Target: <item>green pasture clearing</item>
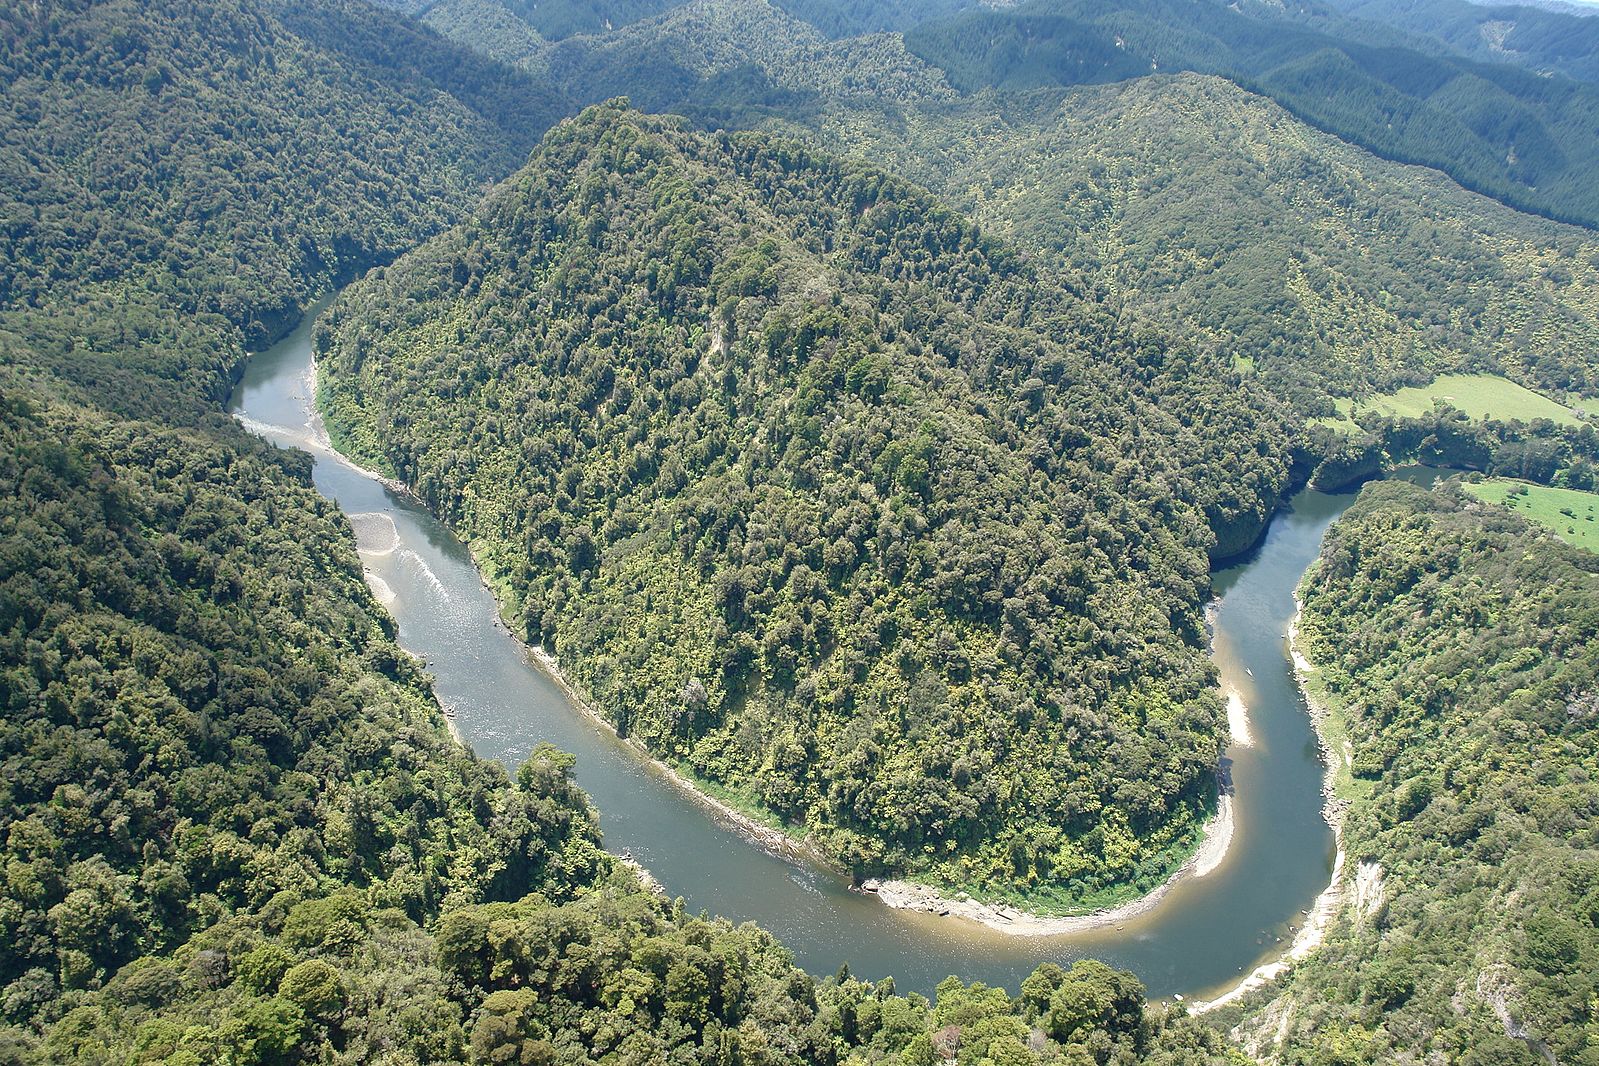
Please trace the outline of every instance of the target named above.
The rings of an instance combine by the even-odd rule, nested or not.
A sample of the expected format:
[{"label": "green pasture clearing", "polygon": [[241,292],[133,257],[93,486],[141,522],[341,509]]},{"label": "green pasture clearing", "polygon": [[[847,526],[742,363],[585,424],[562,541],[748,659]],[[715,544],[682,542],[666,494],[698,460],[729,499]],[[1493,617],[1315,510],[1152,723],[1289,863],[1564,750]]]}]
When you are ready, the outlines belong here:
[{"label": "green pasture clearing", "polygon": [[1464,484],[1464,488],[1479,499],[1511,509],[1522,516],[1549,529],[1562,539],[1586,550],[1599,553],[1599,494],[1569,489],[1548,487],[1513,479],[1493,478]]},{"label": "green pasture clearing", "polygon": [[1417,418],[1429,411],[1436,400],[1442,400],[1474,419],[1515,420],[1530,421],[1540,418],[1549,419],[1559,424],[1573,426],[1582,424],[1578,411],[1497,375],[1456,375],[1443,375],[1426,386],[1408,388],[1356,402],[1346,398],[1334,400],[1338,414],[1317,419],[1317,423],[1351,434],[1359,431],[1358,418],[1368,412]]},{"label": "green pasture clearing", "polygon": [[1357,412],[1373,411],[1406,417],[1416,417],[1429,412],[1436,400],[1442,400],[1463,411],[1473,419],[1518,420],[1527,421],[1544,418],[1566,425],[1579,425],[1580,420],[1572,409],[1507,379],[1494,375],[1444,375],[1423,387],[1411,387],[1363,401],[1358,405]]}]

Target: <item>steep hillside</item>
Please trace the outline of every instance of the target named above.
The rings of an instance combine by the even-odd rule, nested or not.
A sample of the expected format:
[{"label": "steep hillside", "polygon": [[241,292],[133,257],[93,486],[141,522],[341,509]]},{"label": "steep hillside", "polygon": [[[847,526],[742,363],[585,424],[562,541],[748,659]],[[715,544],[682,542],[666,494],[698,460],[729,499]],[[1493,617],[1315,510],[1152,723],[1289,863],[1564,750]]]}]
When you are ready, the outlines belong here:
[{"label": "steep hillside", "polygon": [[1145,1006],[1136,980],[1093,963],[1040,969],[1021,996],[945,981],[935,1003],[843,977],[816,982],[761,930],[693,916],[650,894],[600,850],[593,812],[570,780],[571,757],[542,747],[512,777],[451,741],[425,679],[366,590],[347,523],[310,488],[308,458],[264,445],[222,416],[216,404],[246,338],[277,332],[301,295],[396,249],[458,213],[520,134],[471,102],[477,87],[523,83],[399,22],[344,5],[91,4],[5,10],[7,301],[0,309],[0,1058],[7,1064],[582,1063],[601,1061],[925,1062],[958,1045],[981,1060],[1073,1063],[1092,1053],[1148,1062],[1219,1062],[1219,1036]]},{"label": "steep hillside", "polygon": [[1553,395],[1599,393],[1592,353],[1599,344],[1599,240],[1585,230],[1535,219],[1465,191],[1436,173],[1386,162],[1306,126],[1270,102],[1216,78],[1184,75],[1060,92],[989,95],[950,105],[837,105],[768,126],[880,161],[938,190],[992,231],[1062,258],[1095,282],[1122,314],[1250,366],[1276,391],[1315,413],[1332,414],[1328,396],[1364,396],[1454,370],[1496,370]]},{"label": "steep hillside", "polygon": [[[346,525],[309,487],[306,461],[255,443],[212,406],[245,342],[283,329],[303,295],[442,226],[540,127],[535,98],[507,108],[476,96],[524,83],[428,35],[415,36],[405,64],[385,63],[385,49],[414,30],[350,7],[89,3],[5,9],[3,194],[7,233],[0,308],[0,630],[3,634],[0,835],[6,843],[0,927],[0,1046],[7,1061],[103,1061],[108,1048],[130,1049],[142,1020],[229,981],[229,954],[204,941],[218,927],[275,928],[322,896],[352,887],[402,928],[444,900],[516,899],[535,883],[563,899],[608,871],[589,811],[560,768],[532,768],[517,786],[449,741],[426,686],[365,589]],[[294,956],[191,1028],[139,1033],[144,1047],[208,1062],[267,1023],[292,1045],[317,1039],[308,1013],[273,993]],[[435,1012],[440,1039],[460,1038],[461,1010],[420,988],[415,1009]],[[368,1015],[360,1037],[410,1048],[414,1033]],[[335,20],[342,28],[327,44],[289,28]],[[389,944],[370,966],[401,965]],[[350,58],[367,32],[385,40]],[[355,996],[368,986],[355,972],[343,987]]]},{"label": "steep hillside", "polygon": [[908,100],[949,99],[956,95],[940,73],[906,52],[901,36],[888,32],[833,41],[765,0],[693,0],[663,15],[602,37],[573,38],[550,51],[545,61],[550,74],[573,98],[590,101],[627,94],[635,105],[650,111],[705,112],[721,104],[748,106],[769,102],[794,102],[818,97]]},{"label": "steep hillside", "polygon": [[905,870],[990,892],[1034,892],[1040,906],[1076,907],[1112,888],[1153,885],[1191,845],[1213,797],[1218,718],[1199,614],[1206,590],[1207,517],[1257,524],[1286,478],[1285,432],[1271,404],[1216,366],[1136,340],[903,182],[759,137],[704,137],[608,104],[553,132],[528,167],[471,222],[347,293],[320,334],[332,420],[347,446],[395,471],[478,547],[522,632],[547,645],[622,732],[783,818],[858,871]]},{"label": "steep hillside", "polygon": [[1599,344],[1599,242],[1583,229],[1543,221],[1468,192],[1433,171],[1391,163],[1311,128],[1268,100],[1217,78],[1191,74],[1137,78],[1110,86],[955,96],[936,71],[904,51],[895,35],[830,42],[763,0],[699,0],[612,34],[574,38],[542,51],[537,65],[582,99],[622,91],[647,108],[678,111],[707,126],[760,126],[882,163],[927,185],[1021,247],[1045,251],[1139,328],[1175,337],[1260,374],[1271,389],[1311,414],[1332,416],[1334,398],[1361,398],[1456,371],[1493,371],[1579,404],[1599,390],[1588,354]]},{"label": "steep hillside", "polygon": [[999,11],[980,10],[915,27],[905,34],[909,50],[942,70],[962,92],[989,86],[1014,89],[1107,82],[1162,72],[1192,71],[1224,76],[1272,98],[1304,120],[1391,159],[1438,167],[1464,185],[1517,207],[1592,226],[1599,225],[1599,191],[1589,177],[1599,157],[1599,88],[1560,76],[1546,77],[1514,65],[1475,62],[1431,45],[1418,47],[1398,32],[1374,33],[1373,25],[1326,12],[1311,25],[1279,3],[1208,0],[1035,0]]},{"label": "steep hillside", "polygon": [[[543,40],[558,40],[578,34],[605,32],[660,13],[676,5],[681,0],[489,0],[494,5]],[[381,6],[392,8],[423,21],[430,21],[436,10],[443,8],[480,6],[468,0],[464,5],[461,0],[380,0]]]},{"label": "steep hillside", "polygon": [[1596,860],[1599,748],[1594,719],[1599,680],[1599,560],[1506,512],[1447,488],[1428,493],[1402,483],[1370,487],[1329,534],[1319,563],[1305,581],[1301,645],[1314,665],[1309,686],[1324,705],[1342,770],[1339,794],[1350,802],[1344,831],[1353,882],[1327,945],[1280,989],[1264,995],[1245,1030],[1258,1050],[1281,1050],[1286,1061],[1396,1062],[1442,1055],[1467,1063],[1585,1062],[1591,1056],[1599,946],[1599,864]]},{"label": "steep hillside", "polygon": [[256,343],[285,329],[310,291],[397,253],[422,233],[446,225],[483,184],[513,169],[565,105],[530,79],[358,3],[288,3],[273,9],[223,4],[80,2],[41,8],[9,4],[0,15],[6,45],[0,56],[0,132],[0,217],[7,219],[7,240],[0,244],[0,307],[48,308],[54,314],[98,296],[127,300],[130,285],[226,318]]},{"label": "steep hillside", "polygon": [[1540,72],[1550,71],[1588,82],[1599,81],[1599,24],[1593,7],[1557,10],[1515,4],[1481,3],[1459,0],[1332,0],[1332,6],[1353,16],[1396,26],[1414,34],[1429,36],[1455,51],[1482,61],[1513,63]]},{"label": "steep hillside", "polygon": [[554,43],[542,39],[501,0],[443,0],[421,15],[427,23],[459,43],[552,80],[572,99],[589,104],[624,94],[640,109],[693,115],[709,126],[744,124],[752,114],[803,109],[826,97],[914,100],[955,97],[941,73],[908,53],[899,34],[882,32],[834,40],[767,0],[692,0],[610,32],[576,35]]}]

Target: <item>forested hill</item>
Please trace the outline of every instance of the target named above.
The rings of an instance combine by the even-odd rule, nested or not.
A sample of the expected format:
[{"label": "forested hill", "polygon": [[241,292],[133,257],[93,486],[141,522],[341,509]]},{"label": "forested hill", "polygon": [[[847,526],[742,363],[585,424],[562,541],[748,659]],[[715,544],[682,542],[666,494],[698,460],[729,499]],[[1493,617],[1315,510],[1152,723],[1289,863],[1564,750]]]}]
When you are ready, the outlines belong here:
[{"label": "forested hill", "polygon": [[1599,391],[1599,243],[1592,231],[1528,216],[1465,190],[1435,171],[1392,163],[1310,128],[1281,108],[1218,77],[1185,74],[1142,78],[1113,85],[980,96],[955,102],[833,101],[763,126],[874,160],[934,189],[993,233],[1059,259],[1087,278],[1124,316],[1250,366],[1271,390],[1314,414],[1332,414],[1331,397],[1365,395],[1459,371],[1497,371],[1545,393],[1583,397]]},{"label": "forested hill", "polygon": [[[1599,242],[1588,229],[1537,218],[1471,192],[1434,170],[1395,163],[1313,128],[1276,103],[1216,76],[1185,74],[1138,77],[1111,85],[962,94],[892,34],[831,41],[766,0],[693,0],[612,33],[571,37],[520,57],[579,99],[625,91],[644,109],[681,113],[705,128],[759,128],[802,139],[825,151],[854,154],[922,183],[995,234],[1052,260],[1133,327],[1174,337],[1260,376],[1265,387],[1309,415],[1332,415],[1338,398],[1359,398],[1454,371],[1495,372],[1580,405],[1599,385],[1589,354],[1599,342]],[[442,29],[485,44],[462,25],[445,25],[442,6],[427,14]],[[481,9],[512,17],[489,0],[472,0]]]},{"label": "forested hill", "polygon": [[[125,335],[104,339],[62,319],[80,312],[93,318],[95,300],[165,301],[190,313],[216,314],[256,343],[290,326],[310,293],[408,247],[419,235],[446,226],[484,184],[512,170],[565,105],[528,78],[361,3],[332,0],[265,6],[242,0],[78,3],[9,4],[0,9],[0,129],[0,217],[6,218],[6,240],[0,243],[0,307],[36,312],[28,328],[79,334],[61,343],[117,348],[122,363],[140,328],[162,329],[154,306],[120,315]],[[94,358],[75,358],[61,365],[76,375]]]},{"label": "forested hill", "polygon": [[[1217,75],[1271,98],[1305,122],[1392,160],[1436,167],[1464,186],[1520,209],[1591,227],[1599,226],[1599,193],[1588,177],[1599,158],[1599,96],[1583,44],[1594,32],[1589,20],[1525,9],[1486,9],[1476,37],[1447,30],[1450,19],[1473,24],[1475,5],[1451,0],[1417,0],[1381,17],[1419,28],[1415,33],[1327,6],[1205,0],[1037,0],[1000,6],[956,0],[912,4],[891,0],[841,4],[826,0],[655,0],[609,5],[627,10],[625,19],[598,20],[554,43],[537,29],[560,4],[529,5],[519,0],[452,0],[426,5],[397,0],[440,30],[492,55],[541,71],[553,55],[568,63],[597,62],[571,83],[579,102],[594,102],[594,92],[628,94],[645,107],[688,108],[723,125],[738,121],[740,108],[800,108],[813,101],[818,82],[846,80],[858,71],[880,79],[890,69],[928,69],[961,93],[1106,83],[1186,71]],[[759,9],[831,40],[771,65],[794,31],[745,38],[748,58],[715,78],[695,78],[696,59],[727,46],[724,27],[687,42],[673,40],[690,8],[703,27],[707,15],[750,18]],[[807,86],[781,76],[795,63],[810,70]],[[907,48],[916,61],[907,68],[900,58]],[[595,16],[609,7],[585,5]]]},{"label": "forested hill", "polygon": [[827,853],[859,871],[908,870],[991,893],[1037,891],[1043,905],[1075,906],[1111,885],[1149,887],[1189,845],[1214,796],[1218,709],[1201,634],[1210,512],[1255,520],[1286,479],[1285,433],[1273,405],[1219,366],[1118,333],[1111,321],[903,181],[759,136],[702,136],[611,104],[560,127],[475,219],[347,292],[318,334],[332,421],[348,448],[395,471],[477,546],[521,631],[548,646],[623,732],[813,836]]},{"label": "forested hill", "polygon": [[1094,963],[1041,969],[1018,995],[946,981],[935,1002],[844,977],[814,980],[761,930],[693,916],[649,894],[599,850],[594,814],[570,780],[571,758],[544,747],[512,775],[453,742],[422,674],[365,588],[348,523],[310,488],[308,458],[261,444],[220,413],[219,401],[246,337],[277,333],[305,293],[417,240],[459,213],[543,120],[512,92],[500,112],[479,91],[522,87],[523,78],[358,4],[220,2],[2,6],[5,301],[0,307],[0,1063],[51,1066],[119,1062],[275,1066],[293,1063],[930,1062],[957,1043],[976,1061],[1081,1061],[1089,1055],[1168,1063],[1221,1060],[1218,1036],[1145,1008],[1137,981]]},{"label": "forested hill", "polygon": [[707,116],[734,115],[766,106],[802,110],[818,99],[928,100],[956,97],[941,71],[908,54],[899,34],[881,33],[830,41],[809,24],[762,0],[692,0],[661,16],[603,36],[573,38],[547,50],[538,64],[575,99],[591,101],[627,94],[640,109]]},{"label": "forested hill", "polygon": [[1477,3],[1470,0],[1331,0],[1332,7],[1357,17],[1400,27],[1410,33],[1435,38],[1453,50],[1483,61],[1515,63],[1536,71],[1553,71],[1587,82],[1599,81],[1599,17],[1599,10],[1589,5],[1561,7],[1554,3],[1536,6],[1504,3]]},{"label": "forested hill", "polygon": [[909,49],[945,73],[962,91],[987,86],[1018,88],[1116,81],[1161,72],[1193,71],[1221,75],[1272,98],[1306,121],[1391,159],[1438,167],[1463,185],[1518,207],[1591,226],[1599,225],[1599,189],[1589,178],[1599,155],[1599,88],[1560,76],[1546,77],[1520,67],[1475,61],[1431,46],[1421,48],[1394,31],[1374,36],[1371,25],[1327,13],[1310,26],[1279,4],[1199,0],[1033,0],[1000,10],[979,10],[915,27],[905,34]]},{"label": "forested hill", "polygon": [[1425,492],[1399,482],[1371,487],[1329,533],[1319,562],[1303,583],[1302,647],[1316,665],[1310,685],[1327,706],[1334,751],[1343,761],[1338,794],[1350,801],[1344,836],[1352,876],[1343,913],[1321,953],[1257,1003],[1249,1046],[1297,1062],[1389,1063],[1442,1055],[1463,1063],[1587,1062],[1592,1058],[1599,953],[1599,822],[1599,735],[1594,728],[1599,702],[1599,559],[1451,487]]}]

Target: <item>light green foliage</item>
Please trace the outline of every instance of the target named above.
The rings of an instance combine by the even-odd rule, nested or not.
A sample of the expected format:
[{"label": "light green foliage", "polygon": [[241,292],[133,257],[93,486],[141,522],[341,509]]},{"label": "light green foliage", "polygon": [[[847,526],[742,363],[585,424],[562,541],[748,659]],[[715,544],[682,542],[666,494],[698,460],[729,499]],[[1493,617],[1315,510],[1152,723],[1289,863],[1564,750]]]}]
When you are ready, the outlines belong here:
[{"label": "light green foliage", "polygon": [[1564,541],[1599,554],[1599,495],[1589,492],[1545,486],[1508,479],[1487,479],[1464,484],[1461,488],[1480,499],[1507,508],[1552,531]]},{"label": "light green foliage", "polygon": [[973,214],[978,222],[1026,246],[1045,249],[1081,270],[1121,314],[1228,357],[1239,357],[1270,387],[1312,415],[1334,415],[1333,400],[1422,384],[1438,373],[1491,368],[1554,395],[1599,392],[1590,354],[1599,346],[1599,242],[1590,232],[1529,217],[1466,191],[1434,172],[1387,162],[1312,128],[1278,106],[1217,78],[1188,74],[1064,90],[976,95],[954,104],[832,103],[768,125],[835,149],[849,149],[924,182]]},{"label": "light green foliage", "polygon": [[1354,419],[1369,411],[1391,416],[1419,417],[1441,402],[1462,411],[1474,419],[1517,420],[1528,422],[1545,419],[1564,425],[1580,425],[1581,421],[1573,409],[1499,376],[1482,374],[1452,374],[1442,376],[1423,386],[1407,387],[1396,392],[1365,398],[1349,412]]},{"label": "light green foliage", "polygon": [[949,100],[956,96],[940,72],[907,53],[899,35],[881,34],[832,40],[764,0],[693,0],[658,17],[604,36],[572,38],[549,50],[540,60],[551,75],[574,99],[592,101],[626,93],[636,105],[649,110],[717,114],[725,108],[735,112],[770,101],[788,103],[818,95],[842,99]]},{"label": "light green foliage", "polygon": [[1326,6],[1196,3],[1185,0],[1040,0],[1015,6],[983,5],[958,16],[918,26],[906,33],[907,48],[945,73],[963,92],[988,87],[1016,89],[1122,81],[1157,72],[1191,71],[1229,77],[1343,139],[1387,157],[1437,167],[1461,183],[1519,207],[1592,225],[1599,221],[1599,194],[1588,174],[1599,154],[1594,118],[1599,112],[1599,88],[1510,66],[1473,62],[1431,42],[1412,40],[1340,17]]}]

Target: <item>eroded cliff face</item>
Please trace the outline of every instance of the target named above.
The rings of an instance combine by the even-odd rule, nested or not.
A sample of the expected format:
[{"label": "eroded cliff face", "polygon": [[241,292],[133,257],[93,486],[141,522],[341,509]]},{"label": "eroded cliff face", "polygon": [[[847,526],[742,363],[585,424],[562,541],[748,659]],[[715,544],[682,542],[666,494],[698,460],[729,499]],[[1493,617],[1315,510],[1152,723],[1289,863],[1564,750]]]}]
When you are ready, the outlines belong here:
[{"label": "eroded cliff face", "polygon": [[1209,553],[1212,565],[1240,556],[1256,545],[1263,536],[1279,501],[1275,496],[1269,499],[1259,499],[1253,508],[1242,508],[1220,516],[1207,515],[1216,540]]}]

